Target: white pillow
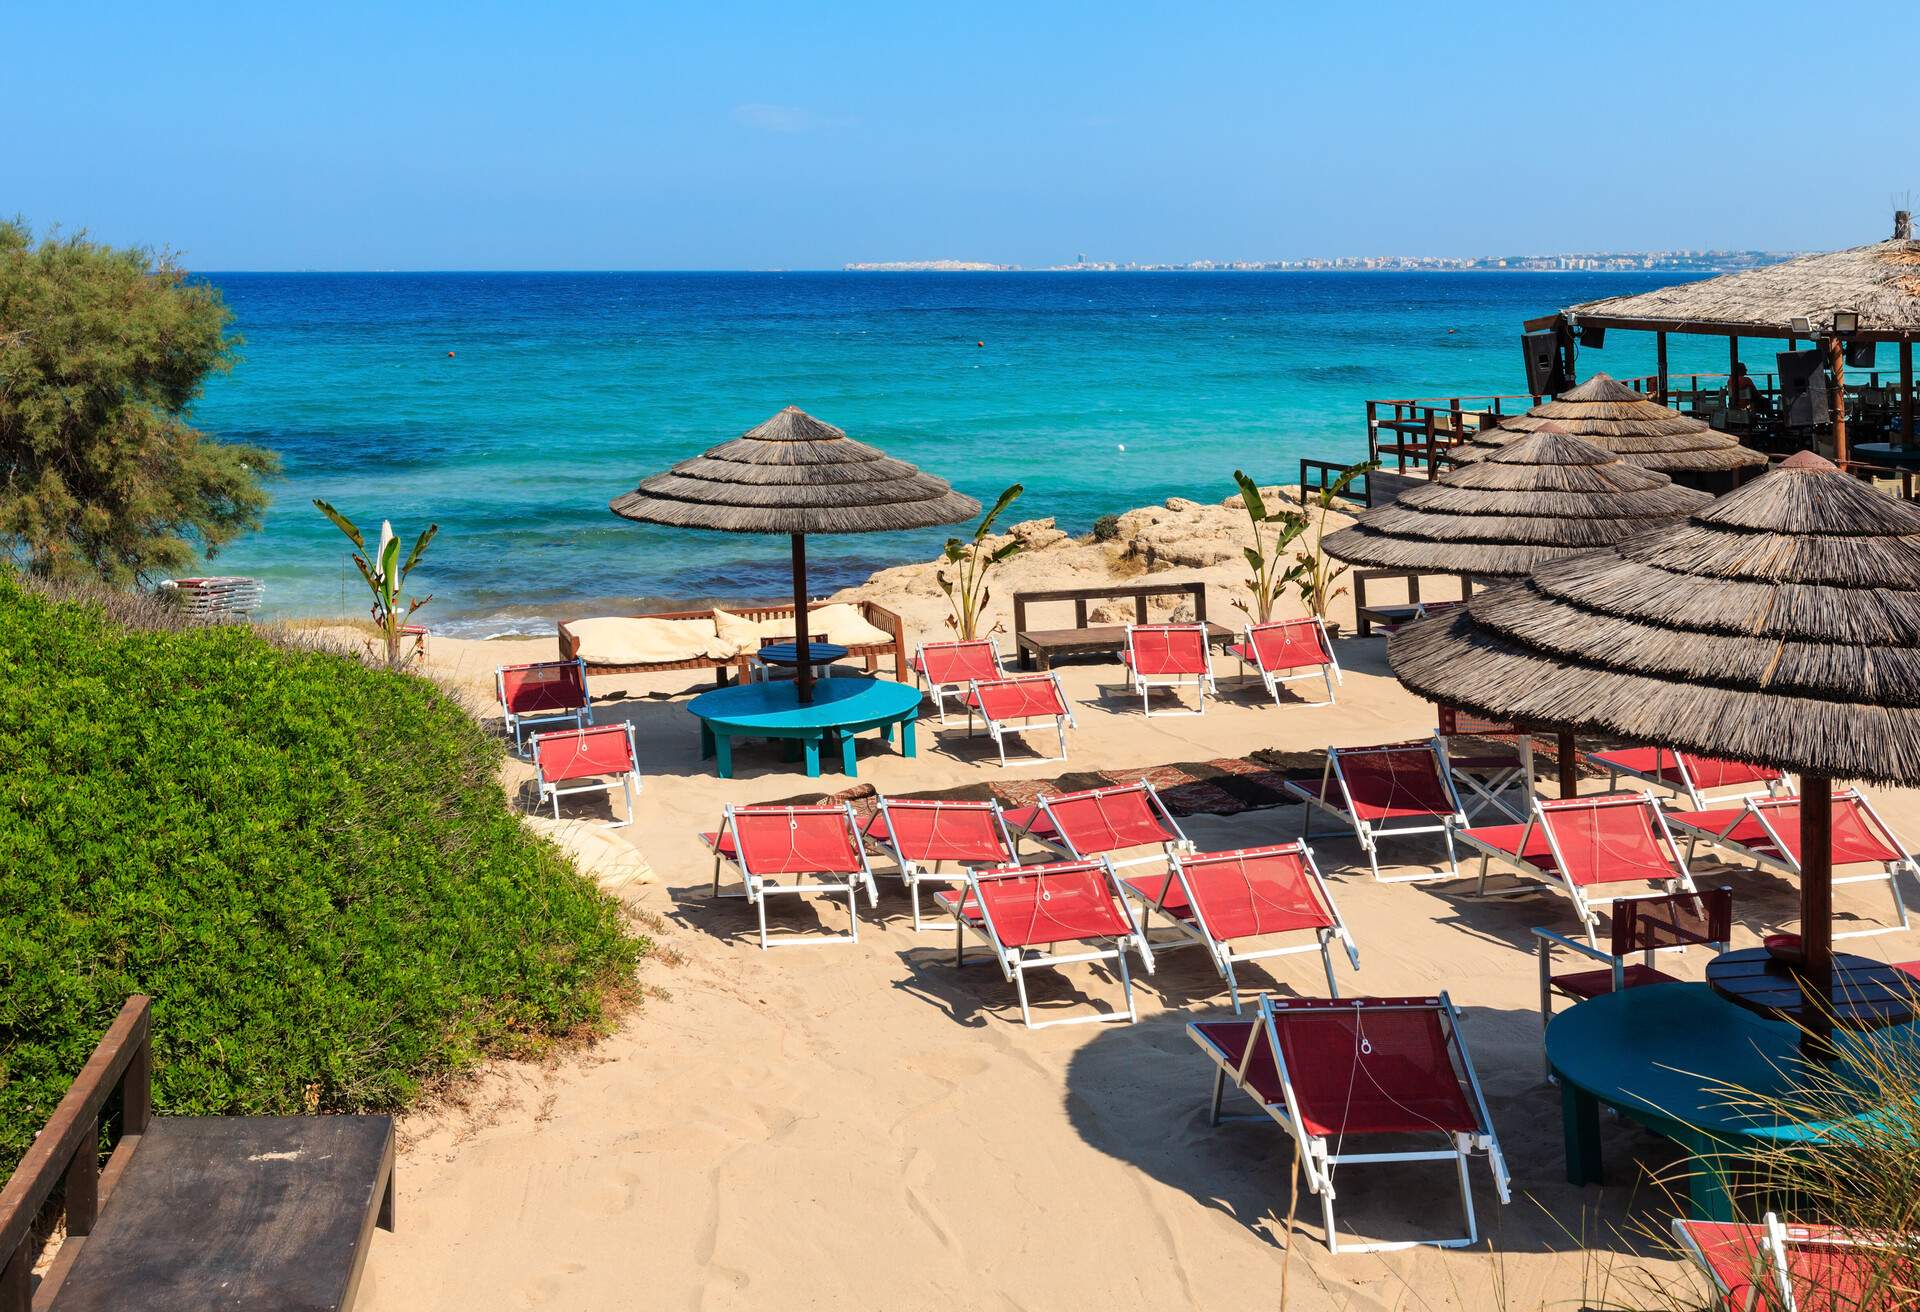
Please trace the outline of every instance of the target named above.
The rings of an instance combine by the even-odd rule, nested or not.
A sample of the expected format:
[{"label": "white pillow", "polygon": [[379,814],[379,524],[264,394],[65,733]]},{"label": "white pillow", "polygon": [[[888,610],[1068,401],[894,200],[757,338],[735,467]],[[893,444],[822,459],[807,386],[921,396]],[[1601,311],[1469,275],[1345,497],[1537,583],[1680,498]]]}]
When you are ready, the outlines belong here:
[{"label": "white pillow", "polygon": [[605,617],[573,621],[567,626],[578,642],[578,656],[589,665],[644,665],[699,659],[728,659],[736,651],[718,636],[714,622],[707,619],[672,620],[649,618]]}]

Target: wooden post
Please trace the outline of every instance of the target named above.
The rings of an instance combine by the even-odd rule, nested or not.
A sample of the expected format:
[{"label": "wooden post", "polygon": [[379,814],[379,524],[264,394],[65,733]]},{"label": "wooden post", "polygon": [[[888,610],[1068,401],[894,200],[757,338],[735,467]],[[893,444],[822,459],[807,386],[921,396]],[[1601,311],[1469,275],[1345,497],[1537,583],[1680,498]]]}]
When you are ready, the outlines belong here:
[{"label": "wooden post", "polygon": [[1802,1015],[1808,1034],[1805,1046],[1810,1056],[1823,1056],[1830,1048],[1832,1013],[1832,780],[1826,776],[1802,772],[1800,779],[1800,806],[1802,986],[1803,997],[1811,993]]},{"label": "wooden post", "polygon": [[1578,796],[1577,764],[1574,734],[1563,732],[1558,735],[1558,768],[1560,795],[1563,799]]},{"label": "wooden post", "polygon": [[1844,348],[1840,338],[1830,334],[1826,342],[1829,368],[1833,376],[1832,394],[1830,404],[1835,450],[1835,460],[1843,469],[1849,457],[1846,425],[1845,396]]},{"label": "wooden post", "polygon": [[813,699],[813,674],[809,654],[808,596],[806,576],[805,538],[802,533],[791,534],[792,568],[796,612],[795,623],[797,656],[796,675],[796,691],[798,703],[802,705],[810,704]]},{"label": "wooden post", "polygon": [[1911,338],[1904,338],[1899,345],[1899,355],[1901,379],[1901,429],[1903,445],[1912,446],[1915,440],[1915,407],[1913,359],[1913,344]]},{"label": "wooden post", "polygon": [[1656,334],[1657,365],[1655,402],[1665,406],[1668,395],[1668,348],[1667,333],[1663,331]]}]

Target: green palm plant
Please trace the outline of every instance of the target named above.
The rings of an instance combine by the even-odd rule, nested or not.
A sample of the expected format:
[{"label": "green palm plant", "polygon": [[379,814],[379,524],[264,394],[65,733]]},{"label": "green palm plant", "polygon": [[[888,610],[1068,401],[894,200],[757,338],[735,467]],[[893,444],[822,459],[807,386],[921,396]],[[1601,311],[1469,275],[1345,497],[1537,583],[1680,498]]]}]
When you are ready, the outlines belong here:
[{"label": "green palm plant", "polygon": [[342,532],[357,549],[352,558],[373,595],[372,618],[383,639],[387,666],[396,669],[401,663],[402,630],[415,612],[432,599],[431,595],[416,599],[405,597],[406,579],[439,529],[434,523],[417,538],[403,565],[400,561],[401,542],[391,529],[390,522],[383,520],[377,547],[370,552],[364,536],[357,526],[324,500],[315,498],[312,504]]},{"label": "green palm plant", "polygon": [[1305,514],[1286,507],[1268,509],[1257,484],[1241,470],[1233,473],[1253,532],[1253,545],[1242,550],[1252,574],[1245,582],[1251,601],[1236,600],[1235,605],[1260,625],[1272,621],[1275,602],[1284,590],[1298,579],[1302,569],[1299,564],[1285,566],[1283,552],[1308,528],[1309,520]]},{"label": "green palm plant", "polygon": [[1023,485],[1015,484],[1006,488],[975,528],[971,541],[949,538],[943,550],[943,559],[953,570],[939,569],[935,577],[952,610],[946,622],[964,642],[981,637],[980,628],[990,596],[987,580],[991,569],[1023,550],[1023,544],[1012,538],[992,550],[986,548],[985,542],[995,521],[1023,492]]}]

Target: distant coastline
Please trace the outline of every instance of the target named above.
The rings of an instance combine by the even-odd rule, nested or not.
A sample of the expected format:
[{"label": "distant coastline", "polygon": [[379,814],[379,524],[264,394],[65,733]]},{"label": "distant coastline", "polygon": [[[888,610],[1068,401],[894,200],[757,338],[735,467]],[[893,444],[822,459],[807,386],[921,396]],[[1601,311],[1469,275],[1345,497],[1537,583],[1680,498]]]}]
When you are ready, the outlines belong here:
[{"label": "distant coastline", "polygon": [[1090,261],[1083,256],[1071,263],[1035,267],[949,259],[917,261],[851,262],[841,266],[845,272],[1466,272],[1534,272],[1718,274],[1774,265],[1803,253],[1787,251],[1680,251],[1648,252],[1600,252],[1547,255],[1463,257],[1368,256],[1264,261],[1226,261],[1200,260],[1181,263]]}]

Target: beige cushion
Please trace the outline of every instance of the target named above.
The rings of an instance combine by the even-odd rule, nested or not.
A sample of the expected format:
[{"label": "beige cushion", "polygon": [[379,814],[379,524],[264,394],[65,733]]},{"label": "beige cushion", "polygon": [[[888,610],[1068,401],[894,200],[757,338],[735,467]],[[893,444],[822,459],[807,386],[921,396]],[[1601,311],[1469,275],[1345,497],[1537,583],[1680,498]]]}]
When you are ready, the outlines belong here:
[{"label": "beige cushion", "polygon": [[652,618],[603,617],[574,621],[567,626],[579,641],[578,655],[589,665],[641,665],[700,659],[726,659],[735,654],[734,649],[718,636],[714,622],[708,619],[669,620]]},{"label": "beige cushion", "polygon": [[755,653],[767,639],[792,637],[795,623],[790,616],[779,616],[765,620],[756,620],[717,609],[714,612],[714,621],[719,641],[728,647],[730,654],[737,655]]},{"label": "beige cushion", "polygon": [[809,616],[810,633],[826,635],[826,640],[842,646],[854,647],[892,643],[892,634],[873,625],[866,619],[859,606],[848,603],[839,603],[813,609]]},{"label": "beige cushion", "polygon": [[[812,609],[809,613],[809,638],[849,647],[891,643],[892,635],[868,622],[857,605],[842,603]],[[730,644],[734,654],[752,654],[769,639],[790,639],[795,636],[796,622],[790,613],[763,620],[754,620],[717,609],[714,613],[716,630],[722,643]]]}]

